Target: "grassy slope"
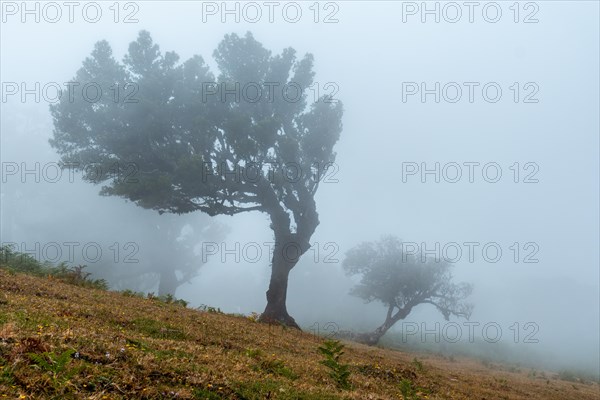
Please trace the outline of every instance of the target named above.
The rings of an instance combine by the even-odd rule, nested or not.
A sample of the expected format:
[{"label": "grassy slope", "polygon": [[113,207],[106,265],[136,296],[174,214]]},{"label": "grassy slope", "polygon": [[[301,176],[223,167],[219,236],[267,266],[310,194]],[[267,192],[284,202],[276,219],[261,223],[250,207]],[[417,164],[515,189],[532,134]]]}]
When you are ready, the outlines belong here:
[{"label": "grassy slope", "polygon": [[[473,360],[457,358],[453,361],[429,355],[419,355],[368,347],[348,342],[342,362],[350,364],[352,390],[339,390],[325,368],[319,361],[323,358],[316,350],[323,340],[308,333],[260,324],[247,318],[200,311],[158,301],[126,296],[119,293],[83,288],[52,279],[11,273],[0,268],[0,398],[115,399],[166,399],[170,398],[233,399],[403,399],[403,394],[412,399],[599,399],[599,384],[562,381],[551,373],[531,377],[525,372],[511,372],[488,368]],[[69,350],[79,352],[70,356]],[[416,355],[421,362],[413,361]]]}]

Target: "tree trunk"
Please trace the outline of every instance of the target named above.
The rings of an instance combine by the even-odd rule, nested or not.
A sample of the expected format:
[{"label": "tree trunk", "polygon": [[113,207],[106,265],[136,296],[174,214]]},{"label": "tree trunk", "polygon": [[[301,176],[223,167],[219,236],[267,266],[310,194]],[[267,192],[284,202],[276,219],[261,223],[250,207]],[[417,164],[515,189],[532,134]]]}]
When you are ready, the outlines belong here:
[{"label": "tree trunk", "polygon": [[158,289],[158,296],[164,296],[169,295],[175,296],[175,292],[179,285],[179,283],[174,270],[168,268],[160,271],[160,277]]},{"label": "tree trunk", "polygon": [[373,331],[374,332],[365,333],[357,335],[356,340],[361,343],[373,346],[377,344],[379,341],[392,326],[398,321],[405,318],[410,312],[413,306],[409,305],[402,308],[394,315],[392,315],[395,306],[389,306],[385,322],[380,326]]},{"label": "tree trunk", "polygon": [[268,291],[266,292],[267,302],[266,307],[259,320],[268,323],[277,323],[298,329],[300,328],[292,317],[287,313],[286,302],[289,272],[297,264],[299,257],[307,250],[291,239],[292,235],[284,237],[276,237],[272,260],[272,269],[270,282]]},{"label": "tree trunk", "polygon": [[377,344],[382,336],[386,335],[385,334],[394,323],[390,317],[384,323],[372,332],[357,335],[356,340],[361,343],[373,346]]}]

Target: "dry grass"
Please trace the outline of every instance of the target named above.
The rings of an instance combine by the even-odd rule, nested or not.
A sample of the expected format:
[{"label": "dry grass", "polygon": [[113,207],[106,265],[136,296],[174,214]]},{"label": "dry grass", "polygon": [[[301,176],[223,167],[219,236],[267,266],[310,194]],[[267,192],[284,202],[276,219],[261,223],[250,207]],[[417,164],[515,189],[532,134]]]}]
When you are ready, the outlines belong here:
[{"label": "dry grass", "polygon": [[552,373],[530,377],[526,372],[510,372],[486,367],[474,360],[458,358],[452,362],[440,357],[417,355],[422,362],[414,362],[414,354],[369,347],[347,342],[342,361],[350,365],[352,390],[339,390],[328,372],[317,349],[324,340],[307,333],[257,323],[251,319],[195,310],[154,300],[125,296],[120,293],[78,287],[52,279],[10,273],[0,268],[0,398],[49,399],[358,399],[599,399],[600,391],[597,383],[567,382]]}]

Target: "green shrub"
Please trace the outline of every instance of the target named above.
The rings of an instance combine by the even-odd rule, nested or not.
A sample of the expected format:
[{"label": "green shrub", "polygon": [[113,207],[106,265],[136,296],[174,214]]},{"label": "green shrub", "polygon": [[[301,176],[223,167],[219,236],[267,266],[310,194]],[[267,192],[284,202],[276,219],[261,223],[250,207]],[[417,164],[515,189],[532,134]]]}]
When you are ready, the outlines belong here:
[{"label": "green shrub", "polygon": [[129,289],[124,289],[126,290],[121,291],[121,294],[126,297],[131,297],[144,298],[144,294],[143,293],[134,291]]},{"label": "green shrub", "polygon": [[216,308],[211,306],[205,305],[207,304],[203,304],[196,308],[200,311],[211,313],[219,314],[223,314],[223,312],[219,309],[221,308]]},{"label": "green shrub", "polygon": [[48,262],[40,262],[30,255],[14,251],[11,245],[0,246],[0,266],[12,272],[19,272],[37,276],[52,276],[67,283],[79,286],[108,290],[108,283],[103,279],[90,279],[91,273],[84,271],[87,266],[81,265],[70,267],[64,262],[54,266]]},{"label": "green shrub", "polygon": [[0,246],[0,264],[6,268],[14,271],[37,275],[44,275],[44,269],[51,266],[43,264],[30,255],[28,254],[20,253],[13,250],[13,246],[9,245]]},{"label": "green shrub", "polygon": [[88,267],[84,265],[80,265],[72,267],[68,267],[65,263],[61,263],[56,267],[52,268],[51,275],[63,281],[74,285],[104,290],[108,290],[108,283],[103,279],[90,279],[91,273],[84,271]]}]

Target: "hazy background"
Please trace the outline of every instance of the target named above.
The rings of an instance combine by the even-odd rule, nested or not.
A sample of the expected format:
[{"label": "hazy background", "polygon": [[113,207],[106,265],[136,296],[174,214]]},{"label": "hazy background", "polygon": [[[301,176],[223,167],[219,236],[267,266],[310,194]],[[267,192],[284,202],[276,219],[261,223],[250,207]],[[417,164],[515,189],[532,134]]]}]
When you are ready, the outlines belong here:
[{"label": "hazy background", "polygon": [[[57,24],[4,14],[1,29],[1,82],[34,83],[69,82],[97,40],[107,39],[119,61],[141,29],[149,30],[162,51],[177,51],[181,61],[200,53],[216,73],[212,52],[226,33],[251,31],[266,48],[278,54],[286,47],[315,54],[316,79],[323,94],[325,82],[336,82],[345,109],[343,133],[337,146],[337,182],[322,183],[316,198],[321,223],[312,239],[313,247],[291,273],[287,309],[303,327],[321,327],[330,320],[342,329],[372,329],[384,321],[385,309],[377,304],[366,305],[346,293],[353,283],[340,272],[345,251],[362,241],[378,239],[382,234],[392,233],[409,242],[426,243],[428,250],[449,243],[479,242],[473,263],[468,260],[465,246],[455,268],[455,278],[475,284],[473,321],[498,323],[504,333],[498,344],[514,345],[512,324],[537,323],[536,343],[523,343],[523,329],[518,345],[558,368],[579,368],[599,373],[599,117],[599,52],[598,2],[537,2],[537,23],[514,23],[511,2],[501,2],[502,16],[498,23],[485,22],[478,7],[470,24],[466,6],[458,23],[420,21],[420,14],[403,17],[401,2],[336,2],[338,23],[314,23],[310,3],[299,3],[304,14],[298,23],[287,23],[276,8],[272,24],[265,13],[259,23],[235,22],[232,16],[223,24],[219,14],[203,21],[202,2],[136,2],[138,23],[114,23],[109,3],[102,3],[103,18],[96,24],[85,22],[76,8],[72,24],[65,13]],[[35,181],[35,176],[6,175],[7,163],[42,164],[59,160],[47,142],[53,130],[47,102],[28,96],[23,103],[18,95],[2,99],[0,152],[3,168],[1,199],[1,242],[25,243],[28,249],[51,242],[99,243],[104,251],[97,273],[112,259],[107,247],[135,241],[139,246],[138,264],[145,264],[143,230],[132,227],[150,213],[120,199],[97,196],[100,188],[62,177],[59,182]],[[272,241],[267,216],[254,213],[214,219],[231,227],[223,246],[259,244],[264,252],[255,263],[225,255],[212,257],[192,284],[182,286],[176,294],[193,305],[208,304],[229,312],[247,313],[263,311],[270,269],[266,243]],[[423,104],[417,95],[402,102],[402,82],[426,82],[431,89],[435,82],[497,82],[504,92],[499,102],[487,103],[478,86],[473,104],[468,101],[465,86],[459,103],[434,102],[431,94]],[[459,183],[435,182],[430,174],[424,184],[419,174],[402,180],[402,162],[435,164],[477,162],[473,184],[468,181],[465,166]],[[443,321],[442,316],[423,306],[406,320],[430,325]],[[481,176],[481,164],[496,162],[503,171],[498,183],[488,183]],[[481,253],[482,244],[495,241],[504,253],[497,263],[486,262]],[[522,103],[527,81],[538,84],[537,103]],[[526,162],[536,163],[538,183],[523,183]],[[537,245],[536,263],[523,263],[529,241]],[[510,86],[517,81],[521,88],[521,101],[515,104]],[[515,184],[510,166],[519,162],[519,182]],[[517,263],[510,247],[517,241],[521,249]],[[123,263],[121,253],[117,268],[141,268],[136,264]],[[320,19],[336,9],[321,7]],[[531,10],[521,10],[521,21]],[[80,251],[76,251],[77,262],[83,262]],[[120,19],[131,10],[121,10]]]}]

